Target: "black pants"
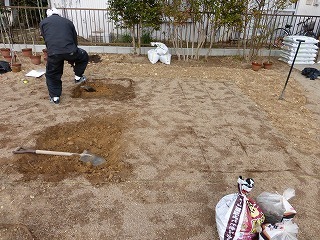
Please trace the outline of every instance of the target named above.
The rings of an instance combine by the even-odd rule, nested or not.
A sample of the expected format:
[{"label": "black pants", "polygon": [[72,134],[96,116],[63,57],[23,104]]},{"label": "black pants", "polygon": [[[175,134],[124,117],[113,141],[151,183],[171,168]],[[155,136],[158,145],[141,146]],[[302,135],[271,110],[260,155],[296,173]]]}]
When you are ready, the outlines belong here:
[{"label": "black pants", "polygon": [[76,76],[82,76],[86,68],[88,63],[89,57],[86,51],[82,49],[78,48],[76,52],[73,53],[52,55],[47,57],[46,72],[46,82],[48,89],[50,97],[60,97],[62,92],[62,83],[61,79],[63,72],[64,65],[64,61],[74,62],[74,72]]}]

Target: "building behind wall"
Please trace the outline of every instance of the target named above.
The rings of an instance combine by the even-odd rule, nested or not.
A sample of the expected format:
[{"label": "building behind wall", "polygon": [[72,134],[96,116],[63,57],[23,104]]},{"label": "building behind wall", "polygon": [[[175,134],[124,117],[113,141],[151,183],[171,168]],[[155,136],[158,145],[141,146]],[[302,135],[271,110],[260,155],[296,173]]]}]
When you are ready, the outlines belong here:
[{"label": "building behind wall", "polygon": [[111,34],[113,31],[113,25],[110,20],[107,10],[108,4],[108,0],[92,0],[88,1],[72,0],[49,0],[47,4],[51,7],[54,7],[61,10],[64,16],[73,21],[79,35],[90,42],[105,43],[109,43],[111,40]]},{"label": "building behind wall", "polygon": [[297,4],[297,9],[296,14],[299,15],[317,16],[320,16],[320,0],[299,0]]}]

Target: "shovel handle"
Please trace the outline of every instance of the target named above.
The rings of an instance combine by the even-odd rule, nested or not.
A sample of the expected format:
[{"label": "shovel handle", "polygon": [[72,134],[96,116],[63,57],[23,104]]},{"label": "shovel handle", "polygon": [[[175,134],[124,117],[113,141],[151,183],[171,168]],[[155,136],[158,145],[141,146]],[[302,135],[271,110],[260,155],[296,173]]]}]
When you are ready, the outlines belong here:
[{"label": "shovel handle", "polygon": [[13,151],[14,154],[18,154],[29,153],[39,154],[54,155],[65,156],[80,155],[76,153],[64,152],[54,151],[42,150],[26,149],[22,147],[19,147]]},{"label": "shovel handle", "polygon": [[54,155],[65,156],[71,156],[76,154],[77,155],[79,154],[74,153],[66,152],[53,151],[43,150],[35,150],[35,153],[38,154]]}]

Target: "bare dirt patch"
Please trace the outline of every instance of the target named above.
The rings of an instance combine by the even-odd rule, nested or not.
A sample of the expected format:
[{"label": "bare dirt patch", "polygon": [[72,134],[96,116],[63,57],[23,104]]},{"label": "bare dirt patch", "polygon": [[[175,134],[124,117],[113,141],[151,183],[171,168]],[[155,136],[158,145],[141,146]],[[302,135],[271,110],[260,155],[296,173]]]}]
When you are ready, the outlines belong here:
[{"label": "bare dirt patch", "polygon": [[77,86],[73,91],[72,98],[81,98],[85,99],[92,98],[90,99],[97,98],[95,99],[104,98],[116,101],[121,101],[131,99],[135,97],[134,88],[134,80],[127,78],[121,79],[91,79],[87,83]]},{"label": "bare dirt patch", "polygon": [[31,233],[28,228],[24,225],[20,224],[0,224],[0,239],[10,239],[15,240],[13,239],[26,240],[32,240],[34,239]]},{"label": "bare dirt patch", "polygon": [[59,151],[64,152],[81,153],[86,150],[105,159],[107,163],[97,166],[92,166],[91,164],[83,163],[78,156],[56,156],[36,154],[22,154],[16,162],[16,168],[19,173],[23,174],[21,181],[29,181],[41,178],[44,181],[54,182],[61,181],[68,178],[74,178],[80,176],[87,178],[93,184],[102,184],[110,181],[115,182],[124,181],[131,170],[130,165],[121,161],[122,153],[124,147],[122,143],[122,133],[127,127],[126,123],[121,116],[105,116],[103,117],[86,119],[81,122],[70,122],[53,126],[44,130],[38,138],[36,142],[36,148],[42,150]]}]

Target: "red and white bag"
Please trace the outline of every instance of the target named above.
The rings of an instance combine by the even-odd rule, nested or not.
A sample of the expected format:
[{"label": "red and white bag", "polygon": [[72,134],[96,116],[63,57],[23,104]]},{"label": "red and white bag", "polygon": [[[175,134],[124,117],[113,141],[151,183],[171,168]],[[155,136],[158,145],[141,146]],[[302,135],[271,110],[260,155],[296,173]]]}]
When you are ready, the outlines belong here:
[{"label": "red and white bag", "polygon": [[249,178],[244,180],[241,176],[238,179],[238,193],[226,195],[219,201],[215,208],[216,214],[216,222],[220,240],[255,240],[259,238],[258,233],[265,218],[263,213],[259,207],[254,200],[250,199],[247,195],[252,189],[254,185],[253,179]]}]

